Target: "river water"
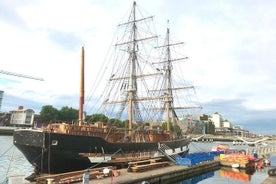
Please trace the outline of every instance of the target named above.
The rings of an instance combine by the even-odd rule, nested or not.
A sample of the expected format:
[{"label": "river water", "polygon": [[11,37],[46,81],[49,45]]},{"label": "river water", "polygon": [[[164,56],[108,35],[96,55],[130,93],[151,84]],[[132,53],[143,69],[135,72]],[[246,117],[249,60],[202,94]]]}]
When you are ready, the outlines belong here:
[{"label": "river water", "polygon": [[4,183],[4,182],[8,176],[21,175],[29,176],[33,172],[33,168],[25,158],[23,154],[14,146],[13,145],[13,137],[11,136],[2,136],[0,134],[0,180],[0,184]]},{"label": "river water", "polygon": [[[175,183],[176,184],[214,184],[248,184],[248,183],[255,184],[261,184],[268,176],[268,170],[273,167],[273,168],[276,167],[276,154],[274,155],[270,155],[271,166],[267,167],[262,168],[264,169],[257,170],[252,173],[249,173],[243,170],[239,170],[226,167],[222,167],[221,169],[211,172],[192,178],[180,181]],[[211,142],[213,143],[200,142],[196,143],[192,142],[189,147],[190,147],[190,152],[208,151],[213,148],[221,142]],[[229,142],[230,147],[234,148],[247,150],[254,149],[254,148],[244,145],[232,146],[232,143]]]},{"label": "river water", "polygon": [[[33,171],[33,167],[28,162],[20,151],[13,145],[12,140],[12,136],[0,136],[0,184],[4,183],[4,182],[8,176],[21,175],[27,176],[31,175]],[[229,170],[229,168],[222,168],[216,171],[207,173],[200,176],[181,181],[174,184],[193,184],[197,183],[204,184],[211,184],[215,183],[218,184],[222,183],[233,184],[242,184],[246,183],[259,184],[263,182],[268,176],[267,171],[270,167],[266,167],[266,168],[256,171],[251,175],[245,173],[241,173],[240,176],[233,171]],[[194,152],[209,151],[221,142],[203,143],[202,142],[194,143],[194,142],[190,144],[190,152]],[[270,159],[272,166],[276,166],[276,155],[271,155]],[[249,149],[245,146],[241,145],[235,147],[238,149]],[[236,178],[231,176],[236,175]],[[230,146],[233,143],[229,143]],[[237,180],[241,178],[243,180]]]}]

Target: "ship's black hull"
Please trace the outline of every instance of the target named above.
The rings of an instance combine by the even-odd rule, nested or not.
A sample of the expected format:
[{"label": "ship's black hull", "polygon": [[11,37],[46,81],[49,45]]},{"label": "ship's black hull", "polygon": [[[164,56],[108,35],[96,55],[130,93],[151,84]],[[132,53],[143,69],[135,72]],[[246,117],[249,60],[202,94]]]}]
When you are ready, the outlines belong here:
[{"label": "ship's black hull", "polygon": [[[81,153],[98,153],[113,154],[119,150],[123,153],[137,153],[146,151],[150,152],[158,150],[158,143],[109,143],[100,137],[84,136],[50,133],[47,132],[22,129],[14,132],[14,144],[25,156],[27,160],[39,170],[39,173],[59,173],[78,170],[86,169],[95,165],[95,163],[91,163],[89,159],[81,155]],[[189,140],[185,139],[163,142],[169,147],[173,149],[180,148],[183,155],[188,151],[183,149],[189,144]]]}]

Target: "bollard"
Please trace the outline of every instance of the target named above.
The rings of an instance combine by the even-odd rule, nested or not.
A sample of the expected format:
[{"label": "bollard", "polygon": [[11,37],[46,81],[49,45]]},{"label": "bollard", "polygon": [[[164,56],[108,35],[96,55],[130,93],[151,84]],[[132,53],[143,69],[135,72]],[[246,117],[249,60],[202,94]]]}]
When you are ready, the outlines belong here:
[{"label": "bollard", "polygon": [[89,184],[90,176],[89,170],[86,170],[83,174],[83,180],[82,184]]}]

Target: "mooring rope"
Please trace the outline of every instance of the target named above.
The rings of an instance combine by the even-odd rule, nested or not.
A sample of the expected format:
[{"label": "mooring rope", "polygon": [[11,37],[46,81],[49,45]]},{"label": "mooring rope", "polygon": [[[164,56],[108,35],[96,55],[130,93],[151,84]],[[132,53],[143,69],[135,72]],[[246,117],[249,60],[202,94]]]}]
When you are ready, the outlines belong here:
[{"label": "mooring rope", "polygon": [[0,157],[1,157],[9,151],[14,145],[13,144],[9,147],[11,148],[8,148],[5,152],[0,155]]},{"label": "mooring rope", "polygon": [[15,150],[14,148],[13,150],[9,164],[7,170],[5,178],[2,183],[7,183],[8,181],[8,176],[7,178],[10,168],[13,158]]}]

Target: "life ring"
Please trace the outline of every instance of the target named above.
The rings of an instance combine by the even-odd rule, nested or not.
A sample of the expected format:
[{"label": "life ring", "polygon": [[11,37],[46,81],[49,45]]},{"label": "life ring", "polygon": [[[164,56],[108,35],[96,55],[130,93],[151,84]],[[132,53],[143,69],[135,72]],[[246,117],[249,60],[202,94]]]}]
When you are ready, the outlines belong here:
[{"label": "life ring", "polygon": [[271,176],[276,176],[276,168],[268,170],[268,175]]}]

